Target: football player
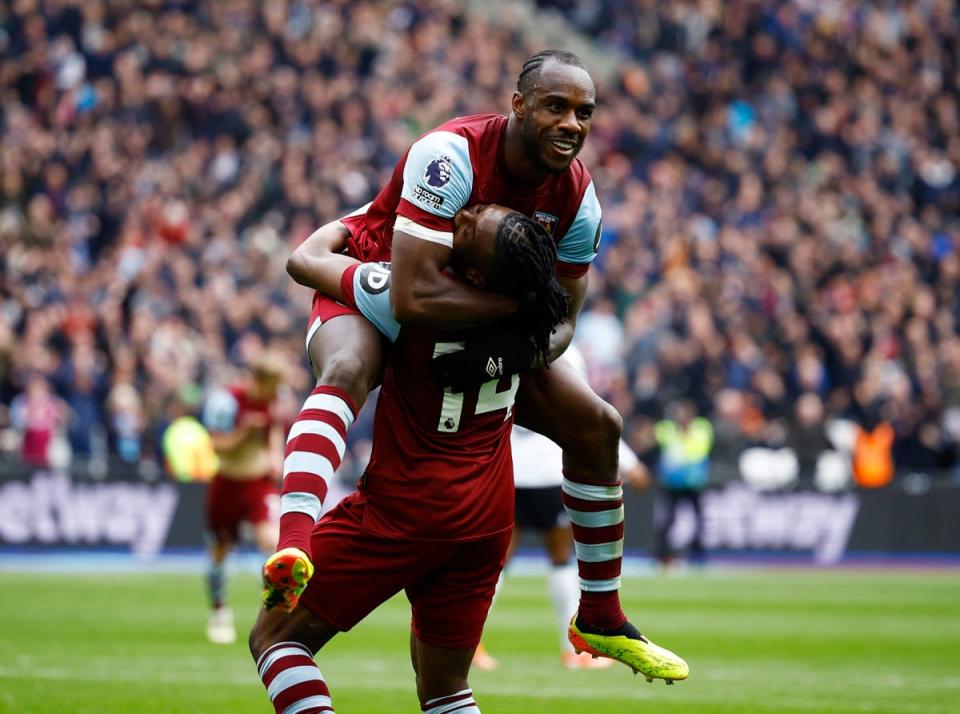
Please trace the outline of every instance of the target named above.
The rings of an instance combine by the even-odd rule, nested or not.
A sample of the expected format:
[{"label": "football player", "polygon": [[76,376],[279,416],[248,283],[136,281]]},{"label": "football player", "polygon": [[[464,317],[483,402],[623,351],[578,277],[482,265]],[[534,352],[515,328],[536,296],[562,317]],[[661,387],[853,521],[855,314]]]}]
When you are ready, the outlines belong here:
[{"label": "football player", "polygon": [[[298,282],[317,288],[311,274],[311,246],[331,232],[346,240],[348,254],[365,261],[392,260],[393,287],[391,297],[393,314],[403,325],[460,328],[487,325],[517,312],[518,298],[449,280],[443,269],[456,260],[452,252],[455,217],[463,207],[496,203],[521,212],[542,225],[556,244],[558,279],[571,296],[568,312],[551,336],[546,354],[533,350],[529,341],[486,330],[465,336],[463,348],[435,360],[446,385],[463,390],[491,377],[524,372],[516,395],[518,423],[551,439],[563,449],[563,499],[572,524],[580,584],[579,610],[569,629],[574,648],[615,658],[650,678],[683,679],[688,668],[681,658],[652,646],[623,613],[619,597],[623,544],[622,492],[617,465],[622,421],[615,408],[601,399],[565,364],[542,368],[567,349],[586,292],[589,266],[598,251],[602,216],[590,174],[577,157],[589,132],[596,101],[594,85],[582,62],[569,52],[545,51],[531,57],[521,70],[509,115],[480,115],[453,119],[421,137],[399,162],[389,183],[368,206],[315,232],[291,257],[287,269]],[[360,312],[317,292],[306,341],[318,383],[311,398],[322,395],[328,421],[345,420],[347,427],[382,372],[384,353],[379,334]],[[279,550],[295,549],[301,559],[309,560],[308,539],[331,477],[342,459],[341,440],[310,437],[290,443],[285,461]],[[269,584],[271,569],[284,562],[280,557],[267,560],[264,573]]]},{"label": "football player", "polygon": [[[519,377],[492,367],[487,381],[463,390],[441,384],[437,361],[464,348],[463,334],[396,322],[391,306],[391,272],[386,264],[360,263],[347,256],[328,253],[327,265],[318,268],[320,286],[332,296],[359,310],[391,340],[375,415],[372,454],[357,492],[347,497],[314,525],[307,548],[323,571],[311,579],[311,563],[299,553],[281,553],[269,575],[266,605],[287,605],[261,610],[251,633],[250,648],[276,711],[332,711],[329,689],[312,656],[336,634],[350,629],[384,601],[403,589],[412,607],[411,654],[422,711],[434,714],[455,710],[464,714],[479,713],[467,676],[509,544],[513,525],[512,463],[509,438]],[[555,278],[556,246],[544,229],[530,218],[496,205],[460,211],[453,239],[462,280],[480,289],[499,290],[523,302],[523,312],[512,319],[508,328],[543,358],[552,330],[565,316],[569,297]],[[320,435],[342,441],[348,421],[342,411],[329,420],[327,394],[319,391],[306,400],[305,417],[291,431],[287,441]]]}]

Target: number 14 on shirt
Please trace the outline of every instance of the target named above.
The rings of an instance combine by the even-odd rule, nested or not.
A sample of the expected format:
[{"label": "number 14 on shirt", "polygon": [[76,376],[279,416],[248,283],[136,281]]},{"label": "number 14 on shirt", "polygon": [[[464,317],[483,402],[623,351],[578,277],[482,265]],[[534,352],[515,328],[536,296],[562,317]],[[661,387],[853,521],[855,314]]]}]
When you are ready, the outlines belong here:
[{"label": "number 14 on shirt", "polygon": [[[519,384],[519,375],[510,375],[510,384],[508,389],[498,392],[499,378],[481,384],[474,414],[478,415],[505,409],[504,422],[511,416],[515,397]],[[441,432],[454,433],[459,430],[463,409],[464,393],[452,391],[448,386],[445,390],[437,429]],[[464,342],[436,342],[433,358],[464,349]]]}]

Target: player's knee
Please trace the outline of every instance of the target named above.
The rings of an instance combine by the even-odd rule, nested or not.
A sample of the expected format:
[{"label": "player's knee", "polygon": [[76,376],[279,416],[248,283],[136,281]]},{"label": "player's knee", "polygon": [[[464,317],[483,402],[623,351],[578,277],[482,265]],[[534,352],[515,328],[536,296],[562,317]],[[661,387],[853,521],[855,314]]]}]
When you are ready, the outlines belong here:
[{"label": "player's knee", "polygon": [[289,625],[289,616],[276,610],[269,611],[261,610],[250,631],[248,638],[248,647],[254,661],[258,661],[265,651],[278,642],[298,639],[295,630],[291,631]]},{"label": "player's knee", "polygon": [[376,380],[376,371],[370,367],[375,360],[367,360],[357,354],[345,351],[340,351],[327,357],[323,362],[318,371],[318,383],[339,388],[353,395],[361,395],[366,396],[373,387]]},{"label": "player's knee", "polygon": [[604,410],[605,414],[604,419],[605,429],[605,433],[609,447],[615,452],[619,452],[619,446],[623,431],[624,425],[622,416],[617,409],[604,401]]},{"label": "player's knee", "polygon": [[252,627],[248,636],[248,647],[253,660],[257,663],[265,650],[268,646],[264,641],[263,629],[260,625],[259,618]]},{"label": "player's knee", "polygon": [[594,453],[611,454],[616,454],[623,429],[623,421],[621,416],[615,408],[604,400],[598,398],[580,423],[579,439],[580,445]]}]

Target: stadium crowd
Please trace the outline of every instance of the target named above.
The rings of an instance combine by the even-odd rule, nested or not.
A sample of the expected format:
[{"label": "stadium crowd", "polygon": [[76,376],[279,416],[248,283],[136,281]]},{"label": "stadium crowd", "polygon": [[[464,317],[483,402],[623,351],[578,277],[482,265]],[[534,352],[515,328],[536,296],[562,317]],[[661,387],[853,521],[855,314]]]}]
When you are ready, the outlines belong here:
[{"label": "stadium crowd", "polygon": [[[616,72],[597,77],[600,105],[582,158],[594,176],[604,213],[603,246],[577,333],[595,387],[625,415],[628,441],[643,454],[652,444],[653,425],[670,403],[687,398],[714,423],[716,457],[732,459],[747,446],[792,447],[805,468],[829,445],[827,424],[839,418],[869,433],[892,428],[892,457],[905,472],[955,466],[960,423],[960,9],[948,0],[919,0],[870,4],[846,0],[636,0],[540,0],[593,40],[596,53],[619,54]],[[48,441],[60,425],[75,460],[110,453],[130,461],[157,459],[159,431],[182,400],[228,378],[264,345],[288,355],[295,387],[307,388],[303,338],[311,293],[286,277],[284,259],[313,229],[371,200],[404,150],[422,132],[454,115],[505,111],[523,59],[543,48],[538,33],[505,10],[496,18],[449,0],[379,2],[287,0],[11,0],[0,11],[0,449],[40,464],[55,452]]]}]

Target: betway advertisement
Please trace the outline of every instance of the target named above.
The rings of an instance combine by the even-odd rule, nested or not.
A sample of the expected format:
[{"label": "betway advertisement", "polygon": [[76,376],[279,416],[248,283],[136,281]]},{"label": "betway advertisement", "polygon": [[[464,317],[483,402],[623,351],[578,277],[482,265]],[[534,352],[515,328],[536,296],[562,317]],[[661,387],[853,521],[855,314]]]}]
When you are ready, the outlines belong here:
[{"label": "betway advertisement", "polygon": [[202,544],[202,485],[177,483],[171,480],[143,481],[134,471],[113,470],[107,478],[96,480],[59,471],[36,470],[7,473],[0,477],[0,546],[44,546],[58,549],[107,547],[125,549],[140,557],[155,556],[170,546],[192,546]]},{"label": "betway advertisement", "polygon": [[[898,484],[883,489],[825,493],[808,490],[760,493],[736,480],[712,487],[703,494],[703,542],[709,552],[787,555],[823,564],[838,563],[851,554],[906,555],[960,555],[960,484],[947,478],[924,489],[906,488]],[[131,468],[112,468],[102,480],[82,474],[12,467],[0,470],[0,551],[18,549],[62,550],[119,549],[143,558],[181,549],[200,549],[204,544],[204,483],[183,483],[162,477],[147,481]],[[625,549],[629,555],[649,555],[653,541],[657,491],[624,488],[626,515]],[[694,519],[691,509],[681,507],[669,535],[672,545],[682,549],[693,535]],[[521,544],[541,551],[539,534],[525,534]]]}]

